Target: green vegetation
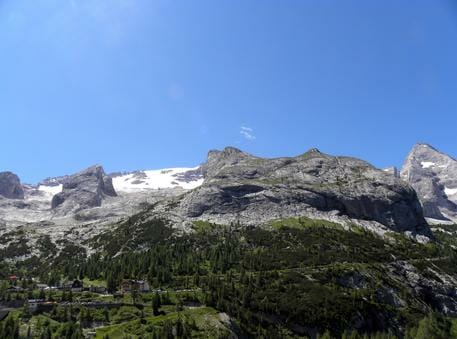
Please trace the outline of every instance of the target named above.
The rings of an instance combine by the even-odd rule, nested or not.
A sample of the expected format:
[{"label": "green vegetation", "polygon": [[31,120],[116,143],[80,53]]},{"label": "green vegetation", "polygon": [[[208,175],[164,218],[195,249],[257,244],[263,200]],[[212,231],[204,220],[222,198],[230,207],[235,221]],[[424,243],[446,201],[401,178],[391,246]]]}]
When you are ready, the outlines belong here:
[{"label": "green vegetation", "polygon": [[270,222],[271,227],[276,229],[285,228],[300,228],[298,229],[321,227],[343,229],[343,227],[339,224],[323,220],[312,219],[304,217],[299,217],[297,218],[289,218],[285,219],[277,220]]},{"label": "green vegetation", "polygon": [[[274,221],[264,227],[249,227],[238,225],[218,225],[201,221],[194,222],[194,232],[177,235],[167,221],[138,215],[116,225],[114,229],[92,240],[102,251],[88,257],[82,249],[65,242],[65,251],[55,258],[56,265],[47,264],[48,271],[37,272],[40,262],[31,270],[32,262],[12,264],[2,263],[4,276],[15,272],[21,279],[16,285],[32,288],[34,283],[25,277],[35,274],[43,281],[51,283],[79,278],[87,285],[107,287],[109,292],[119,291],[124,280],[129,279],[147,280],[154,291],[146,293],[136,290],[120,295],[105,296],[90,292],[69,292],[9,291],[10,283],[0,283],[0,300],[18,300],[42,297],[57,302],[70,300],[74,302],[94,301],[120,304],[109,309],[59,304],[51,310],[28,314],[23,308],[1,322],[6,338],[15,331],[26,337],[29,330],[36,336],[58,338],[68,336],[76,338],[97,325],[96,338],[158,338],[167,337],[192,338],[225,338],[232,330],[249,338],[287,338],[312,336],[320,332],[322,338],[402,337],[413,338],[457,338],[457,322],[441,314],[432,296],[416,294],[402,279],[392,277],[392,262],[407,262],[426,278],[439,282],[441,274],[457,274],[457,256],[452,246],[455,241],[442,236],[449,234],[436,232],[436,240],[428,244],[421,244],[397,233],[384,239],[356,227],[345,230],[342,226],[327,221],[296,218]],[[47,239],[40,240],[50,254],[54,249]]]},{"label": "green vegetation", "polygon": [[216,230],[218,228],[225,227],[220,225],[219,225],[205,221],[196,220],[198,221],[193,221],[193,228],[196,232],[205,233],[212,232]]},{"label": "green vegetation", "polygon": [[170,336],[174,339],[173,332],[175,328],[176,338],[221,338],[228,334],[227,330],[221,322],[218,315],[217,311],[212,308],[206,307],[195,309],[187,309],[180,312],[172,312],[163,315],[142,317],[135,317],[131,320],[123,322],[119,324],[104,327],[97,331],[96,338],[123,338],[127,336],[131,338],[141,338],[145,337],[156,338],[166,338]]}]

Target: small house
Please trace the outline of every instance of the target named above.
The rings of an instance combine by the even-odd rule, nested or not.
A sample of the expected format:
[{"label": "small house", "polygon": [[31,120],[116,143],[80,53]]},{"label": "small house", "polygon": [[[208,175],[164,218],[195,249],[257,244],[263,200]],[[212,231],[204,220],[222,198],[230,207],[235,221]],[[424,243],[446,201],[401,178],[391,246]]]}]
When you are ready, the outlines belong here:
[{"label": "small house", "polygon": [[75,280],[67,283],[63,285],[63,289],[70,290],[73,292],[82,292],[83,290],[83,282],[77,279]]},{"label": "small house", "polygon": [[37,289],[42,290],[48,290],[49,288],[50,287],[46,284],[38,283],[36,285]]},{"label": "small house", "polygon": [[7,289],[7,291],[12,292],[23,292],[24,290],[23,288],[19,286],[13,286],[15,285],[11,286]]},{"label": "small house", "polygon": [[71,291],[74,292],[82,292],[83,290],[83,282],[79,280],[75,279],[77,280],[74,280],[71,286]]},{"label": "small house", "polygon": [[128,280],[124,280],[122,283],[121,289],[124,293],[129,292],[135,290],[139,292],[148,292],[150,291],[150,287],[148,282],[144,280],[136,280],[130,279]]},{"label": "small house", "polygon": [[102,294],[106,292],[107,289],[103,286],[95,286],[91,285],[90,287],[89,285],[89,290],[90,292]]}]

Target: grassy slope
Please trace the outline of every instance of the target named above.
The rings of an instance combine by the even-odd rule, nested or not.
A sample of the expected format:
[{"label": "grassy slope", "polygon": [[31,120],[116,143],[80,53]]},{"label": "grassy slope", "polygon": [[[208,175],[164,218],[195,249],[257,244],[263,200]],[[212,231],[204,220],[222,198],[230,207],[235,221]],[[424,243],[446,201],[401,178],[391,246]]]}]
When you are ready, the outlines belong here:
[{"label": "grassy slope", "polygon": [[227,333],[227,331],[221,322],[218,313],[215,309],[208,307],[201,307],[203,308],[187,309],[180,312],[172,312],[162,315],[154,317],[149,316],[144,318],[143,321],[141,319],[137,319],[97,329],[97,333],[96,338],[102,339],[106,334],[112,339],[123,338],[128,335],[132,338],[137,338],[144,337],[145,334],[150,333],[153,327],[162,327],[166,321],[175,321],[180,317],[183,319],[187,318],[194,321],[198,329],[194,331],[193,336],[195,338],[207,338],[209,332],[223,333]]}]

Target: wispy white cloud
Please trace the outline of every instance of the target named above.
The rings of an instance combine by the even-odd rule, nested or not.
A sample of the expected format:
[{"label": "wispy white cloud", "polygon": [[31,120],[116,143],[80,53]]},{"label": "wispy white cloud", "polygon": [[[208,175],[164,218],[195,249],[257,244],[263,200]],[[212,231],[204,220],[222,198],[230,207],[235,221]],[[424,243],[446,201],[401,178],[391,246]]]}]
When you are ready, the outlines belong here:
[{"label": "wispy white cloud", "polygon": [[240,134],[247,140],[255,140],[256,138],[254,134],[253,135],[254,130],[252,128],[245,126],[241,126],[240,129]]}]

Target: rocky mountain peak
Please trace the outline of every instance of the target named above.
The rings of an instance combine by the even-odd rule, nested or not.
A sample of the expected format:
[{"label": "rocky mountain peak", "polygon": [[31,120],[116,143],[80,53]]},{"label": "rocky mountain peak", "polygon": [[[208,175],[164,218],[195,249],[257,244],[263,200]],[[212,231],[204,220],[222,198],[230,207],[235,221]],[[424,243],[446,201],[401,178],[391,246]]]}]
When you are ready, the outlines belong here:
[{"label": "rocky mountain peak", "polygon": [[427,143],[423,142],[418,142],[412,146],[412,151],[416,151],[422,149],[427,149],[435,151],[437,151],[433,146]]},{"label": "rocky mountain peak", "polygon": [[221,159],[228,160],[233,160],[241,158],[243,158],[248,154],[244,152],[237,148],[230,146],[226,147],[221,151],[219,150],[210,150],[208,153],[208,161],[221,160]]},{"label": "rocky mountain peak", "polygon": [[79,210],[87,208],[100,206],[104,198],[108,196],[116,196],[116,193],[112,183],[112,178],[106,175],[102,166],[96,165],[88,168],[73,175],[66,177],[65,178],[62,183],[62,191],[54,196],[52,200],[52,208],[54,209],[58,208],[66,212],[74,210]]},{"label": "rocky mountain peak", "polygon": [[411,157],[420,158],[423,160],[427,160],[428,159],[430,160],[434,158],[449,158],[451,157],[440,151],[431,145],[426,143],[416,143],[413,147],[409,154],[407,159]]},{"label": "rocky mountain peak", "polygon": [[439,151],[431,145],[423,143],[417,143],[408,155],[401,171],[401,178],[410,183],[417,192],[424,210],[425,217],[446,221],[452,221],[457,222],[457,161],[446,154]]},{"label": "rocky mountain peak", "polygon": [[5,172],[0,172],[0,196],[9,199],[24,199],[24,191],[19,178],[16,174],[11,172],[7,171]]},{"label": "rocky mountain peak", "polygon": [[312,148],[309,150],[304,154],[322,154],[322,152],[317,148]]},{"label": "rocky mountain peak", "polygon": [[202,166],[202,169],[205,177],[211,177],[224,168],[224,167],[234,165],[252,156],[234,147],[225,147],[222,151],[216,150],[212,150],[208,152],[207,162]]},{"label": "rocky mountain peak", "polygon": [[98,164],[91,166],[83,170],[76,174],[83,175],[85,175],[89,176],[94,175],[98,177],[104,175],[106,175],[102,166]]}]

